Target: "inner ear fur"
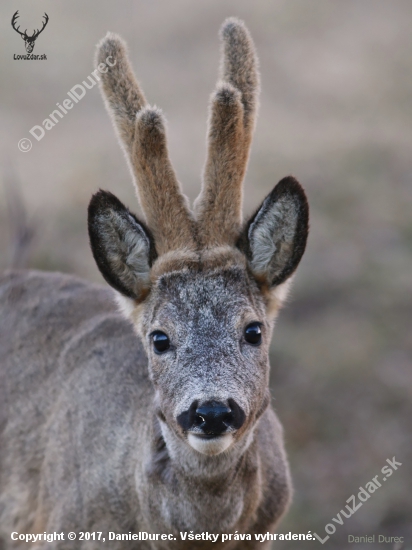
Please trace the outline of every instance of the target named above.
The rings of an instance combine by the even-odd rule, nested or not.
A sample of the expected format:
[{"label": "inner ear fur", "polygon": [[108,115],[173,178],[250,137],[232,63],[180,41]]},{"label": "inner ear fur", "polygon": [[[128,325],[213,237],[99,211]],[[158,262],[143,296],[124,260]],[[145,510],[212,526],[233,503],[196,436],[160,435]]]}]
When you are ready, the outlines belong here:
[{"label": "inner ear fur", "polygon": [[157,256],[154,240],[148,228],[111,193],[101,190],[92,196],[88,210],[88,226],[91,249],[98,268],[105,279],[109,284],[123,295],[136,300],[142,300],[147,293],[150,285],[150,269]]},{"label": "inner ear fur", "polygon": [[279,285],[286,281],[295,271],[305,250],[308,233],[308,222],[309,212],[307,199],[304,190],[295,178],[289,176],[280,181],[245,225],[237,244],[238,248],[246,255],[254,275],[271,287]]}]

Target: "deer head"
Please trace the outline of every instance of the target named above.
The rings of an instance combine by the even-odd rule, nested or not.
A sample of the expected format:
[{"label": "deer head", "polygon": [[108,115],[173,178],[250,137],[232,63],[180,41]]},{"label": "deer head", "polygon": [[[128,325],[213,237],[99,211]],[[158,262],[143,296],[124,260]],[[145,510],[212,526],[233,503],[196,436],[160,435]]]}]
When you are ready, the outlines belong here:
[{"label": "deer head", "polygon": [[269,403],[269,344],[275,317],[287,293],[288,286],[305,249],[308,230],[308,206],[304,190],[293,177],[284,178],[245,223],[242,219],[242,188],[256,116],[259,85],[256,54],[250,35],[241,21],[231,18],[224,23],[221,31],[223,48],[221,72],[217,87],[211,98],[208,135],[208,149],[201,192],[191,213],[168,156],[164,118],[160,110],[148,105],[131,69],[124,44],[118,36],[109,33],[97,48],[97,66],[111,56],[115,61],[102,76],[101,87],[107,107],[129,163],[145,218],[142,222],[111,193],[100,191],[92,197],[89,207],[89,232],[92,252],[103,277],[117,291],[122,308],[134,325],[144,344],[148,357],[150,375],[156,391],[156,411],[169,452],[185,460],[182,448],[190,448],[204,455],[217,455],[229,449],[243,449],[249,444],[254,425]]},{"label": "deer head", "polygon": [[48,22],[49,18],[45,12],[44,16],[44,20],[42,28],[35,30],[31,36],[27,36],[27,28],[24,33],[19,31],[20,26],[16,28],[16,22],[19,16],[17,10],[12,18],[12,26],[15,31],[20,34],[23,39],[25,43],[26,52],[31,54],[34,48],[35,42],[39,35],[44,29]]}]

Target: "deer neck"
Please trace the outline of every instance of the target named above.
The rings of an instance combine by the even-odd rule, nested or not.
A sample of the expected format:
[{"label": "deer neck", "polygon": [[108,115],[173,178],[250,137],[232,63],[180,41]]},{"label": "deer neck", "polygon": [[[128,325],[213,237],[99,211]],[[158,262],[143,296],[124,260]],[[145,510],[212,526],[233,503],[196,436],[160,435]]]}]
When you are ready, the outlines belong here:
[{"label": "deer neck", "polygon": [[242,527],[250,513],[251,502],[256,501],[255,494],[258,484],[253,482],[259,478],[259,463],[256,443],[253,432],[241,443],[215,457],[203,455],[192,449],[169,429],[163,422],[154,416],[150,459],[146,469],[146,476],[151,488],[150,495],[151,505],[158,511],[158,520],[164,526],[177,531],[191,529],[195,530],[222,531]]}]

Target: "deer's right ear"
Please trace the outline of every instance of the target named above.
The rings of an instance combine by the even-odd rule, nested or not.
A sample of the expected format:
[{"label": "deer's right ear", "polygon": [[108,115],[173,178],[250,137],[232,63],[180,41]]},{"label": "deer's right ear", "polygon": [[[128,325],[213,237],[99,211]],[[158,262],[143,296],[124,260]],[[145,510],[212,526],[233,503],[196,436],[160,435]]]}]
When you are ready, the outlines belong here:
[{"label": "deer's right ear", "polygon": [[295,271],[305,250],[308,232],[308,205],[305,193],[302,187],[292,176],[282,179],[263,202],[261,206],[246,224],[237,245],[248,258],[252,271],[257,278],[270,288],[284,283]]},{"label": "deer's right ear", "polygon": [[91,249],[98,268],[107,282],[123,295],[136,300],[141,300],[146,296],[150,282],[149,274],[151,266],[157,256],[153,238],[149,230],[112,193],[101,190],[91,198],[88,210],[88,226]]}]

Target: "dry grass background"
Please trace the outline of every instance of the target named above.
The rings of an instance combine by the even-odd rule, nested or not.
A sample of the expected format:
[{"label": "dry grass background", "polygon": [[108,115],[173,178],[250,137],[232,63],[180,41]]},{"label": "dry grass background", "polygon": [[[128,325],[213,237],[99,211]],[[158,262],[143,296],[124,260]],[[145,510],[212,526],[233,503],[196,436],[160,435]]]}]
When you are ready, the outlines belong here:
[{"label": "dry grass background", "polygon": [[[131,181],[96,87],[49,132],[27,153],[18,152],[17,143],[33,125],[41,123],[67,95],[67,91],[91,74],[94,45],[109,30],[118,32],[127,40],[136,72],[150,102],[162,106],[168,120],[171,155],[188,196],[193,200],[199,191],[201,168],[205,158],[206,106],[216,80],[219,48],[216,32],[226,15],[237,15],[245,20],[253,35],[261,62],[262,84],[261,109],[246,182],[245,211],[250,213],[282,176],[292,173],[305,185],[311,205],[311,231],[308,248],[296,279],[292,300],[279,319],[272,346],[272,387],[277,411],[284,425],[295,487],[294,504],[279,531],[324,533],[324,526],[346,503],[346,499],[379,472],[386,459],[395,456],[404,465],[325,543],[324,548],[347,548],[348,535],[382,534],[408,537],[409,549],[412,541],[412,448],[411,439],[412,413],[412,254],[412,39],[411,35],[412,3],[408,0],[272,0],[234,0],[199,2],[184,0],[54,1],[5,0],[0,4],[1,78],[0,268],[10,265],[18,210],[10,214],[6,187],[19,188],[35,235],[28,262],[29,267],[75,273],[92,280],[102,281],[87,246],[86,209],[91,194],[99,187],[113,191],[133,209],[137,210]],[[19,8],[22,26],[30,29],[46,10],[51,21],[36,43],[34,54],[47,53],[48,61],[13,61],[13,53],[24,54],[24,43],[10,26],[11,15]],[[293,549],[297,543],[276,543],[276,549]],[[359,550],[373,545],[355,545]]]}]

